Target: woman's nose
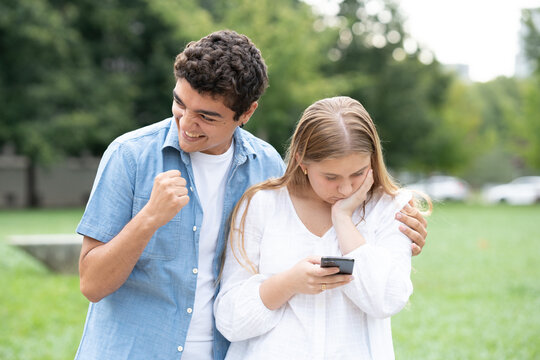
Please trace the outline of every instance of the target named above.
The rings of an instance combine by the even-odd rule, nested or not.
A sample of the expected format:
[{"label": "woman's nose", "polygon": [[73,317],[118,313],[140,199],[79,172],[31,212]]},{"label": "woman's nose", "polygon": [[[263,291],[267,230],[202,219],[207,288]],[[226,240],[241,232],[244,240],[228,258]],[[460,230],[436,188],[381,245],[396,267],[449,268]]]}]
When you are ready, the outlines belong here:
[{"label": "woman's nose", "polygon": [[346,197],[347,197],[351,194],[352,188],[352,184],[348,181],[344,181],[346,182],[341,183],[338,188],[338,192],[342,195]]}]

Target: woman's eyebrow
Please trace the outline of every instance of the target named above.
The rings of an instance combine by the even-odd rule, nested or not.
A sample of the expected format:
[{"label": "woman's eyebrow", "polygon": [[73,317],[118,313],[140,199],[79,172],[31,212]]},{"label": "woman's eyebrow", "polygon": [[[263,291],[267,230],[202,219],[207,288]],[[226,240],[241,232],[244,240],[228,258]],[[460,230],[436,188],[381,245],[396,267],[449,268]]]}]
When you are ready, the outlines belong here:
[{"label": "woman's eyebrow", "polygon": [[370,165],[366,165],[366,166],[362,168],[355,172],[356,173],[362,172],[366,170],[369,166]]},{"label": "woman's eyebrow", "polygon": [[[370,166],[368,165],[364,167],[352,173],[354,174],[364,171]],[[336,174],[327,172],[323,172],[323,175],[332,176],[339,176]]]}]

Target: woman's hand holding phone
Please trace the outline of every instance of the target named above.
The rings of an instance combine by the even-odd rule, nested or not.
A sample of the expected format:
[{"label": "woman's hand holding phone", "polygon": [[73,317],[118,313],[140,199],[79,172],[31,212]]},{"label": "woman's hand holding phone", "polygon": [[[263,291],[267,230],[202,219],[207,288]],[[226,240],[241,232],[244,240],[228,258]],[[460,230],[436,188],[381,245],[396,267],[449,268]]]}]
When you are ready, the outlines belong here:
[{"label": "woman's hand holding phone", "polygon": [[294,289],[294,293],[313,294],[318,294],[325,290],[335,288],[349,283],[354,278],[350,275],[336,275],[339,271],[339,267],[334,267],[324,268],[320,267],[321,257],[315,256],[311,257],[307,257],[299,262],[289,270],[287,272],[291,288]]},{"label": "woman's hand holding phone", "polygon": [[291,268],[285,271],[272,276],[263,282],[258,290],[262,301],[267,308],[271,310],[275,310],[279,308],[297,294],[318,294],[326,290],[336,288],[347,284],[354,279],[352,275],[336,275],[340,271],[338,267],[332,267],[326,268],[320,267],[321,260],[321,256],[314,256],[303,259]]}]

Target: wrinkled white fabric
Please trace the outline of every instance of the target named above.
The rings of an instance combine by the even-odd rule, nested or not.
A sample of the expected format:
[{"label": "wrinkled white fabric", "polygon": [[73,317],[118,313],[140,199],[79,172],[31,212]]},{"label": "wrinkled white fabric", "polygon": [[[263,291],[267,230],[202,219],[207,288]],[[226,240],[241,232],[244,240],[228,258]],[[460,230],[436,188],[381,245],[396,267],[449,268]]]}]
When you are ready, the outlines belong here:
[{"label": "wrinkled white fabric", "polygon": [[[232,342],[225,359],[394,359],[390,322],[390,316],[397,313],[404,307],[412,293],[412,284],[410,280],[411,258],[411,241],[397,229],[400,223],[395,219],[395,213],[401,209],[411,197],[410,193],[402,191],[394,198],[385,194],[376,194],[366,206],[366,217],[361,221],[361,210],[357,210],[353,216],[353,221],[366,240],[366,244],[345,255],[355,259],[354,280],[345,286],[325,291],[317,295],[297,294],[279,309],[272,311],[265,307],[259,295],[259,286],[266,279],[274,274],[287,270],[309,255],[328,256],[342,256],[334,227],[321,237],[316,236],[305,227],[297,215],[286,188],[275,190],[266,190],[257,192],[250,203],[245,224],[245,251],[260,273],[254,275],[236,260],[228,243],[220,293],[214,304],[217,329]],[[243,211],[239,212],[238,222]]]}]

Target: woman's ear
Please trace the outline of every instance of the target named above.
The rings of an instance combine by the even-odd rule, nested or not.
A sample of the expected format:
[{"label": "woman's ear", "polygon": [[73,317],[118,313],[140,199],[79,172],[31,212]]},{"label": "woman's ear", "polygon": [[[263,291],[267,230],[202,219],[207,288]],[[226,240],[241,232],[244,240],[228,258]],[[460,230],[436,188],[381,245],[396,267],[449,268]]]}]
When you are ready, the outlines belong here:
[{"label": "woman's ear", "polygon": [[298,165],[302,170],[303,171],[305,171],[305,167],[304,164],[302,164],[300,160],[300,156],[297,152],[295,155],[295,160]]},{"label": "woman's ear", "polygon": [[299,154],[297,153],[296,152],[295,159],[298,165],[301,169],[305,176],[306,174],[307,176],[307,166],[306,168],[305,164],[301,163]]}]

